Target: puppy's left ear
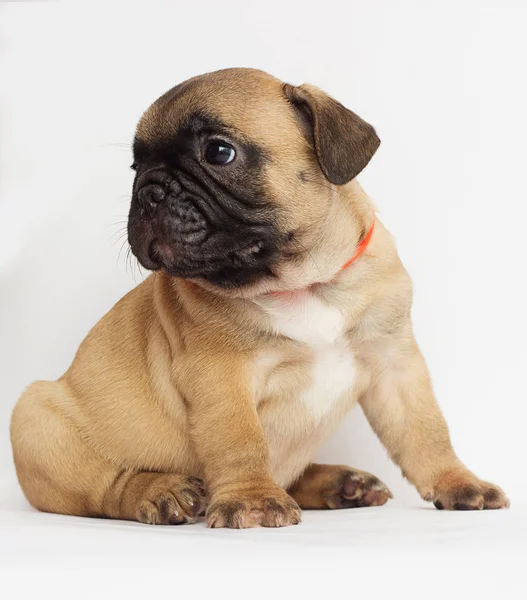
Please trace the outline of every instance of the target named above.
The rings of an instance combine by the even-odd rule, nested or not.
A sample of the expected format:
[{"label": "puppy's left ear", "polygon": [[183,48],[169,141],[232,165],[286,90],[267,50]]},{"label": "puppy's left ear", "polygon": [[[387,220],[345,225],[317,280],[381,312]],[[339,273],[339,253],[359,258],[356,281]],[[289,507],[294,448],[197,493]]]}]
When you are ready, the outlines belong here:
[{"label": "puppy's left ear", "polygon": [[314,86],[307,84],[296,87],[289,84],[283,84],[284,94],[297,111],[306,134],[313,142],[320,167],[326,178],[333,184],[342,185],[356,177],[366,166],[380,145],[380,141],[373,127],[333,98]]}]

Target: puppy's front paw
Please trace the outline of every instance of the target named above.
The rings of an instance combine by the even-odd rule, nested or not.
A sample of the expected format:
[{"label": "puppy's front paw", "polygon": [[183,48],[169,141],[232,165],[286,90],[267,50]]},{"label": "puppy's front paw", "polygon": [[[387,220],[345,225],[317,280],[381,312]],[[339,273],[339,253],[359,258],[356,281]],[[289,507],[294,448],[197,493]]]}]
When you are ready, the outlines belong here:
[{"label": "puppy's front paw", "polygon": [[233,493],[213,499],[207,511],[207,518],[208,526],[214,528],[224,527],[231,528],[274,527],[281,527],[301,523],[301,510],[295,501],[283,490],[277,487],[276,489],[248,492],[243,492],[239,494]]},{"label": "puppy's front paw", "polygon": [[440,510],[475,510],[508,508],[511,504],[502,489],[492,484],[482,481],[467,471],[450,471],[440,478],[434,489],[432,500],[436,508]]}]

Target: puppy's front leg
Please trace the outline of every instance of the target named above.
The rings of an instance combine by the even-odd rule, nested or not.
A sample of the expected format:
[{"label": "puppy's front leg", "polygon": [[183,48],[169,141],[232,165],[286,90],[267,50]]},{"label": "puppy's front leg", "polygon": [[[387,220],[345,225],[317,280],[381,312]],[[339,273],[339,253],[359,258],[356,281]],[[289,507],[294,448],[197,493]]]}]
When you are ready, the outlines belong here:
[{"label": "puppy's front leg", "polygon": [[365,357],[372,372],[372,382],[369,390],[361,400],[361,405],[372,427],[387,449],[392,458],[401,468],[404,476],[415,485],[424,500],[432,500],[437,508],[460,510],[505,508],[509,506],[509,502],[503,491],[498,487],[479,479],[462,464],[455,454],[451,444],[447,426],[435,399],[426,365],[409,327],[405,331],[389,339],[383,347]]},{"label": "puppy's front leg", "polygon": [[246,528],[251,527],[278,527],[300,523],[302,513],[296,502],[280,487],[272,479],[267,447],[250,388],[250,377],[244,364],[235,357],[231,358],[224,356],[208,357],[197,370],[191,388],[188,404],[192,439],[203,466],[206,483],[210,494],[210,502],[207,512],[207,520],[210,527]]}]

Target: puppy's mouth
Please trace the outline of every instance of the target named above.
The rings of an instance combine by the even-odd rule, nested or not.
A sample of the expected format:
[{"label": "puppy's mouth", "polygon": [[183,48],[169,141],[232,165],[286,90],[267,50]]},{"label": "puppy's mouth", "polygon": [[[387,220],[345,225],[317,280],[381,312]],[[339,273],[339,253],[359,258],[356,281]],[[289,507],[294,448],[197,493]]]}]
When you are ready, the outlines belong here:
[{"label": "puppy's mouth", "polygon": [[228,249],[218,255],[206,255],[202,256],[180,252],[171,244],[154,239],[149,246],[149,258],[151,262],[164,270],[172,276],[190,279],[202,279],[214,285],[225,288],[232,288],[250,284],[265,276],[272,275],[266,256],[268,252],[262,239],[251,242],[244,247]]},{"label": "puppy's mouth", "polygon": [[[143,267],[149,270],[163,270],[172,276],[188,279],[199,279],[222,288],[235,288],[249,285],[265,277],[273,276],[272,268],[278,253],[274,242],[265,228],[250,228],[243,232],[240,227],[227,231],[197,230],[183,234],[179,225],[171,222],[129,218],[129,240],[133,253]],[[167,236],[167,230],[172,234]]]},{"label": "puppy's mouth", "polygon": [[[148,256],[151,261],[152,265],[158,265],[158,268],[162,267],[169,269],[177,268],[178,258],[175,248],[172,244],[157,239],[153,239],[148,248]],[[233,256],[235,256],[241,261],[249,259],[259,254],[263,251],[265,244],[263,240],[257,240],[237,250],[232,250]],[[239,267],[244,266],[240,264]]]},{"label": "puppy's mouth", "polygon": [[[264,240],[255,240],[240,248],[234,248],[226,251],[227,256],[217,256],[211,255],[202,257],[187,253],[180,249],[179,253],[176,245],[157,239],[153,239],[148,248],[148,257],[152,270],[163,269],[173,276],[192,278],[219,279],[224,281],[225,285],[241,277],[244,271],[251,270],[260,262],[261,255],[266,253]],[[249,273],[244,273],[246,278]]]}]

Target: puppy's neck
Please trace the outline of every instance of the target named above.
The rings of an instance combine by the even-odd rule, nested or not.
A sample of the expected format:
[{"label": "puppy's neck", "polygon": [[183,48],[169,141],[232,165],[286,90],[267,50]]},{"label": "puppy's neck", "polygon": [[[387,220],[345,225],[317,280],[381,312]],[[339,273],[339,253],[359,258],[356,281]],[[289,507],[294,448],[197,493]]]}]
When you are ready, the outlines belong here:
[{"label": "puppy's neck", "polygon": [[345,186],[334,187],[325,217],[315,226],[310,228],[299,241],[300,247],[305,249],[302,264],[292,263],[283,265],[278,274],[278,280],[286,283],[276,292],[292,292],[308,290],[326,284],[332,284],[346,268],[353,268],[353,263],[360,259],[372,237],[375,220],[374,207],[371,201],[358,182],[354,180]]}]

